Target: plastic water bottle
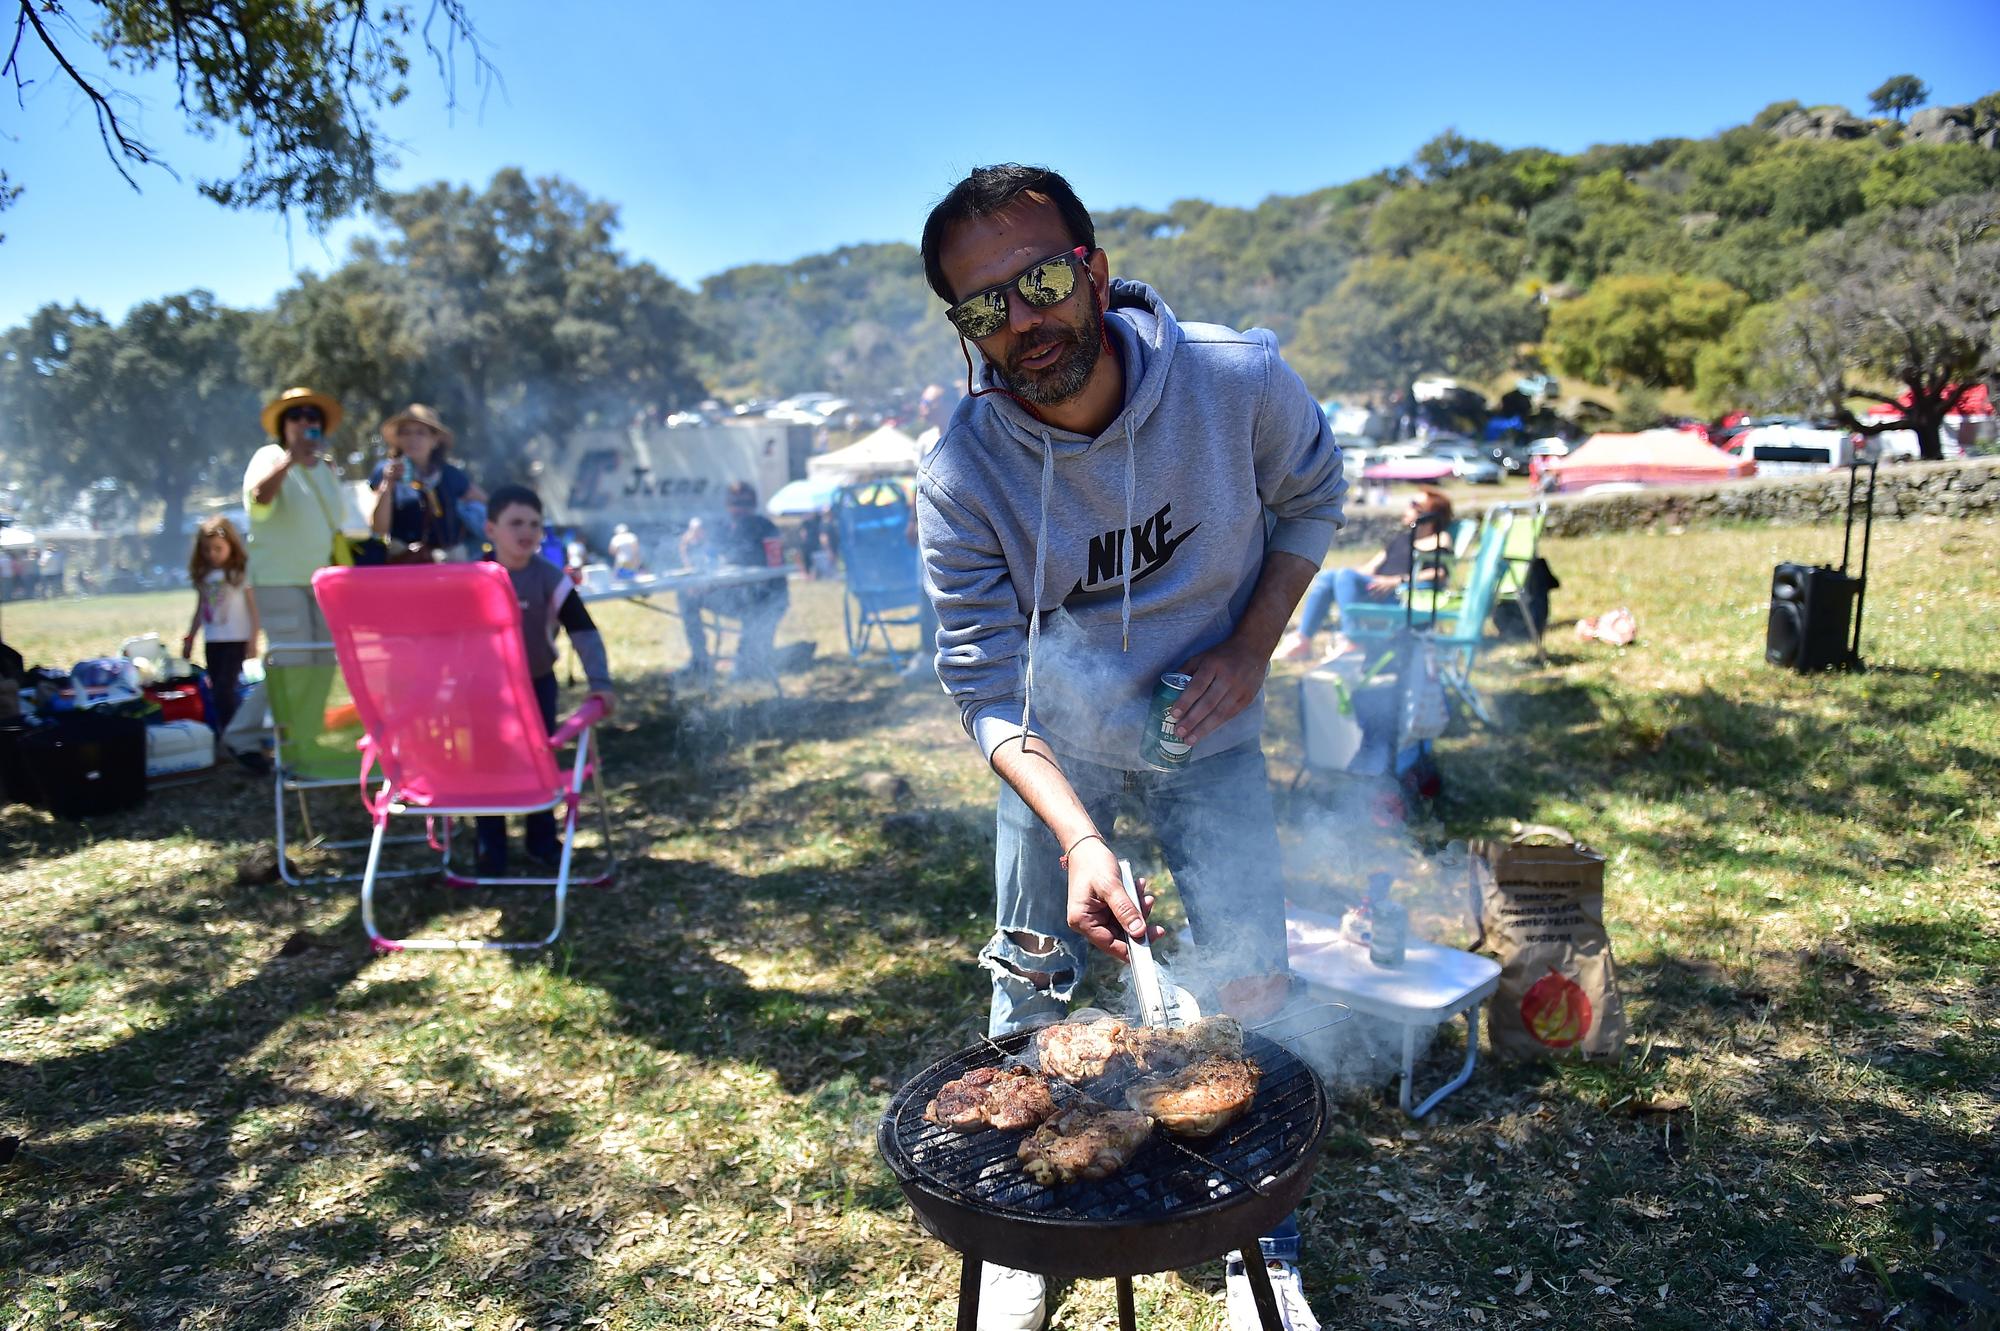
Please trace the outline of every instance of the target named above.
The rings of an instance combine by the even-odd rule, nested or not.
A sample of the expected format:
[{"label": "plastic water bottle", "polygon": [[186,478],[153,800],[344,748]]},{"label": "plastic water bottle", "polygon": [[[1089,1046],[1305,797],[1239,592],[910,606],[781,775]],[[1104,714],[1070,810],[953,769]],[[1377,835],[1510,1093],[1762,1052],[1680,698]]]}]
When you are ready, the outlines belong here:
[{"label": "plastic water bottle", "polygon": [[1391,892],[1394,878],[1386,872],[1369,876],[1368,895],[1373,926],[1369,949],[1370,959],[1375,965],[1390,968],[1401,966],[1405,962],[1408,933],[1408,913],[1406,908],[1392,899]]}]

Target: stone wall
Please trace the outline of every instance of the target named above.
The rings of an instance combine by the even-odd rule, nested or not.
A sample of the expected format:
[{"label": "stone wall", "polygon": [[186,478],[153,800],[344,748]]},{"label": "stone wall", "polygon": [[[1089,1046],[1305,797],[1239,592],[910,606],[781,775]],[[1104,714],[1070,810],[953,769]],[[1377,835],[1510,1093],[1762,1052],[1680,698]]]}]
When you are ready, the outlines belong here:
[{"label": "stone wall", "polygon": [[[1705,487],[1654,488],[1636,492],[1588,496],[1551,496],[1546,534],[1560,536],[1745,522],[1800,526],[1843,520],[1849,474],[1845,470],[1819,475],[1758,478]],[[1938,462],[1889,464],[1878,469],[1875,517],[1884,521],[1924,517],[1957,518],[1980,515],[2000,517],[2000,456]],[[1354,507],[1336,541],[1342,547],[1379,548],[1401,521],[1401,508]],[[1474,511],[1486,505],[1475,502],[1462,505],[1460,512]],[[1865,473],[1856,497],[1865,489]]]}]

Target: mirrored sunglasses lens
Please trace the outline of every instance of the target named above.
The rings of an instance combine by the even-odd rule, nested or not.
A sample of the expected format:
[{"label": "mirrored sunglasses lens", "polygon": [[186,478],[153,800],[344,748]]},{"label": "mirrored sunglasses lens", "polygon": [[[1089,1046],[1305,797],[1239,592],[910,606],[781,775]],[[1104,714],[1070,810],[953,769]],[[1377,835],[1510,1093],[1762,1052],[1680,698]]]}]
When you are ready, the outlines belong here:
[{"label": "mirrored sunglasses lens", "polygon": [[980,294],[953,308],[950,312],[951,320],[961,333],[970,338],[979,339],[989,336],[998,330],[1006,321],[1005,298],[999,293],[990,292]]},{"label": "mirrored sunglasses lens", "polygon": [[1045,262],[1024,273],[1017,281],[1017,286],[1026,302],[1038,308],[1047,308],[1067,298],[1075,288],[1075,273],[1073,265],[1065,258]]}]

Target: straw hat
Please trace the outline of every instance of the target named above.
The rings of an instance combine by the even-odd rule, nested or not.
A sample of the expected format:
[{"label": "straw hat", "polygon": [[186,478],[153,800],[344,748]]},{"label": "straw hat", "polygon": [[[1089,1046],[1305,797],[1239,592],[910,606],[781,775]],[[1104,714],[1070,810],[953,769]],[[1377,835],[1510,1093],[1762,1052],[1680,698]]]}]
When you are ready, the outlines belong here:
[{"label": "straw hat", "polygon": [[425,426],[439,434],[448,449],[454,442],[454,433],[444,424],[436,411],[429,406],[419,403],[413,403],[402,412],[385,420],[380,428],[380,434],[385,442],[392,443],[395,430],[401,423],[410,422]]},{"label": "straw hat", "polygon": [[339,424],[344,413],[339,403],[331,397],[306,387],[294,387],[285,390],[263,408],[261,415],[262,426],[267,434],[281,438],[281,419],[285,411],[296,406],[313,406],[318,408],[325,417],[325,431],[330,434]]}]

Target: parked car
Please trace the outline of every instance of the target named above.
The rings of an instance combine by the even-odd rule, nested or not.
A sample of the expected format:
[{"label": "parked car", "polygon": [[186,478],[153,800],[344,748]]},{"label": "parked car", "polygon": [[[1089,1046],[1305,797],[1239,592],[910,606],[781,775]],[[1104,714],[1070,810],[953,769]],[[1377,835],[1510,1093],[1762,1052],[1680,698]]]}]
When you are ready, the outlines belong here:
[{"label": "parked car", "polygon": [[1498,440],[1485,445],[1487,456],[1508,475],[1521,475],[1527,472],[1530,460],[1530,444],[1517,440]]},{"label": "parked car", "polygon": [[1428,456],[1450,463],[1455,476],[1471,484],[1498,484],[1503,480],[1504,470],[1486,454],[1481,447],[1461,441],[1443,444],[1434,444],[1427,449]]}]

